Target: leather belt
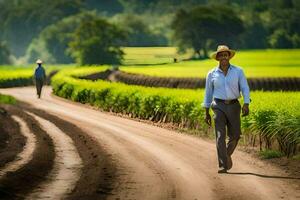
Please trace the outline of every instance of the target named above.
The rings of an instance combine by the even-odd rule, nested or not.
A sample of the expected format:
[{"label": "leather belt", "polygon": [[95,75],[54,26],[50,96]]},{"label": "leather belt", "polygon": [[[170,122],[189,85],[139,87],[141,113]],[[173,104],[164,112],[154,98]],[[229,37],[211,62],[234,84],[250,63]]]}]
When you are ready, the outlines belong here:
[{"label": "leather belt", "polygon": [[232,104],[238,102],[238,99],[226,100],[215,98],[213,99],[217,102],[221,102],[227,104]]}]

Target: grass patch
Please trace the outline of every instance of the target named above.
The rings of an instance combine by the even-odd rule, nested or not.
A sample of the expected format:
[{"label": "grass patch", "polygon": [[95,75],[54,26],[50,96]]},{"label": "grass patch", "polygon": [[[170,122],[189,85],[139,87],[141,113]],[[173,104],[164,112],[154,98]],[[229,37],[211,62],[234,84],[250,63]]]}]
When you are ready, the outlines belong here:
[{"label": "grass patch", "polygon": [[259,152],[259,156],[263,159],[266,159],[279,158],[285,155],[281,152],[274,150],[264,150]]},{"label": "grass patch", "polygon": [[300,161],[300,153],[296,154],[298,155],[293,156],[293,159],[296,160]]},{"label": "grass patch", "polygon": [[0,103],[5,104],[16,104],[17,102],[15,98],[11,96],[0,94]]}]

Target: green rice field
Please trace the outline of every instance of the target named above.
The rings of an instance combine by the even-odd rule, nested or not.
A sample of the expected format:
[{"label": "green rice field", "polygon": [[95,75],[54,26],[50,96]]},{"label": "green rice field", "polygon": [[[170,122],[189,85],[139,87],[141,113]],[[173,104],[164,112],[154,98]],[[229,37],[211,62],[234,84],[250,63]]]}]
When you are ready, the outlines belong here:
[{"label": "green rice field", "polygon": [[[300,77],[300,48],[295,50],[251,50],[237,51],[235,56],[231,61],[232,64],[243,68],[247,77]],[[128,72],[154,76],[167,77],[205,77],[208,71],[218,65],[217,61],[210,59],[199,61],[182,61],[177,63],[173,63],[173,57],[167,59],[166,56],[174,56],[175,48],[168,47],[162,51],[158,48],[153,50],[151,56],[149,51],[141,49],[130,49],[131,59],[135,58],[141,62],[144,58],[147,62],[152,60],[153,65],[134,65],[122,66],[121,70]],[[163,61],[170,61],[167,64],[157,65],[155,64],[159,62],[163,63]],[[164,60],[159,56],[160,52],[162,57],[165,56]],[[139,51],[141,55],[138,54]],[[147,59],[151,57],[151,59]]]},{"label": "green rice field", "polygon": [[[177,53],[177,48],[173,47],[124,47],[122,50],[125,52],[123,64],[126,65],[137,65],[158,64],[169,63],[173,62],[173,58],[179,55]],[[184,55],[180,56],[183,57]]]},{"label": "green rice field", "polygon": [[[183,61],[181,60],[188,58],[191,54],[190,52],[183,54],[177,54],[177,48],[173,47],[127,47],[123,49],[125,53],[124,58],[123,65],[120,66],[120,69],[126,72],[163,77],[197,77],[204,78],[209,70],[217,66],[218,62],[214,60],[210,59],[198,61],[199,60]],[[237,51],[235,56],[231,61],[232,64],[243,68],[246,76],[250,78],[261,77],[300,77],[300,49],[293,50],[249,50]],[[18,71],[16,73],[23,74],[27,69],[28,73],[32,73],[35,66],[34,64],[23,66],[0,66],[0,71],[2,72],[7,70],[11,73],[15,73],[9,70]],[[66,68],[75,67],[75,64],[61,65],[49,64],[45,63],[46,70],[49,71]],[[180,61],[176,63],[172,62],[175,57]]]}]

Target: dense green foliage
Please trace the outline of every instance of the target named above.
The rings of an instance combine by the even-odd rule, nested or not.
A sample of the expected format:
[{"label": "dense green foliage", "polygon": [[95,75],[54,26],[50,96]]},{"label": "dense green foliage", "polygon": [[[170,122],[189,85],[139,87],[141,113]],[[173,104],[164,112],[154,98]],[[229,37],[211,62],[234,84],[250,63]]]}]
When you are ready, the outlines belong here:
[{"label": "dense green foliage", "polygon": [[115,14],[118,13],[122,12],[124,8],[123,7],[119,0],[85,0],[84,3],[87,9],[91,10],[95,10],[95,9],[100,12],[104,13],[110,16]]},{"label": "dense green foliage", "polygon": [[121,43],[122,46],[131,47],[135,47],[160,46],[167,46],[168,43],[166,38],[164,35],[155,33],[151,30],[149,26],[143,18],[138,15],[132,14],[119,14],[121,15],[116,15],[112,21],[113,21],[125,31],[127,35],[126,40]]},{"label": "dense green foliage", "polygon": [[34,39],[31,43],[27,50],[26,54],[27,58],[27,62],[32,63],[38,58],[43,58],[44,61],[48,63],[74,63],[74,61],[67,52],[68,44],[70,42],[72,34],[79,25],[82,19],[90,17],[91,13],[82,13],[78,15],[74,15],[65,18],[53,24],[48,26],[39,34],[38,38]]},{"label": "dense green foliage", "polygon": [[259,156],[264,159],[269,159],[282,157],[284,154],[279,151],[273,150],[263,150],[259,152]]},{"label": "dense green foliage", "polygon": [[219,44],[229,44],[230,46],[234,46],[239,42],[237,39],[239,35],[243,32],[244,28],[241,20],[236,14],[232,8],[223,5],[221,6],[198,6],[189,11],[179,10],[176,15],[172,24],[174,31],[175,38],[179,41],[179,45],[183,48],[187,48],[192,47],[197,55],[201,58],[208,58],[208,50],[213,48]]},{"label": "dense green foliage", "polygon": [[0,69],[0,87],[12,87],[21,86],[32,85],[33,83],[33,70],[31,69],[15,69],[3,68],[5,69]]},{"label": "dense green foliage", "polygon": [[[79,25],[84,21],[92,20],[94,18],[98,18],[96,12],[82,12],[82,13],[65,18],[53,24],[48,26],[40,33],[38,38],[34,39],[28,48],[26,54],[26,61],[30,63],[34,62],[38,58],[43,58],[44,61],[48,63],[75,63],[75,59],[70,56],[70,53],[68,53],[69,45],[74,35],[75,30],[78,29]],[[167,40],[161,35],[154,34],[145,23],[143,19],[137,15],[131,14],[120,14],[113,17],[110,21],[117,26],[122,30],[122,34],[126,40],[120,41],[119,45],[126,46],[150,46],[167,45]],[[163,39],[166,42],[162,42]]]},{"label": "dense green foliage", "polygon": [[[33,85],[34,83],[33,76],[36,65],[25,66],[19,67],[21,66],[15,67],[17,66],[3,65],[1,66],[0,67],[0,88],[14,87],[23,86]],[[43,66],[46,70],[47,77],[51,77],[54,72],[59,70],[63,68],[66,69],[70,69],[75,67],[71,65],[54,65],[56,66],[43,65]]]},{"label": "dense green foliage", "polygon": [[48,26],[40,33],[38,38],[34,39],[28,48],[26,54],[26,58],[27,62],[32,63],[38,58],[43,58],[43,61],[50,63],[75,63],[75,61],[68,52],[69,44],[72,40],[73,34],[82,22],[83,21],[88,21],[97,18],[96,12],[83,12],[78,14],[67,17],[53,24]]},{"label": "dense green foliage", "polygon": [[10,57],[10,52],[6,44],[5,43],[0,41],[0,65],[3,64],[9,64],[11,62]]},{"label": "dense green foliage", "polygon": [[72,57],[76,59],[77,63],[82,65],[103,64],[119,64],[122,59],[123,52],[120,48],[120,43],[124,38],[123,32],[116,26],[111,24],[105,20],[97,17],[86,20],[83,20],[75,31],[73,36],[69,45],[69,51]]},{"label": "dense green foliage", "polygon": [[125,33],[116,27],[100,17],[94,12],[85,12],[65,18],[55,24],[49,26],[42,31],[38,38],[32,42],[27,51],[27,62],[33,62],[37,58],[41,58],[48,63],[68,63],[76,61],[80,64],[94,64],[119,63],[121,58],[122,52],[118,47],[120,44],[120,40],[125,38]]},{"label": "dense green foliage", "polygon": [[[209,131],[203,120],[204,111],[201,107],[204,91],[202,90],[190,90],[157,88],[150,88],[139,86],[129,86],[124,84],[99,81],[94,82],[85,80],[79,80],[72,76],[84,75],[84,70],[89,71],[88,68],[80,69],[81,68],[71,71],[63,71],[53,77],[52,84],[54,93],[59,96],[83,103],[88,103],[107,111],[122,113],[134,117],[160,122],[167,122],[172,123],[180,127],[200,130],[208,133]],[[293,155],[297,152],[297,148],[300,143],[300,115],[299,111],[300,107],[300,92],[252,92],[251,115],[242,119],[242,126],[244,131],[243,140],[247,143],[254,145],[260,144],[261,148],[272,149],[278,149],[287,156]],[[104,70],[102,68],[97,70]]]},{"label": "dense green foliage", "polygon": [[21,0],[13,1],[9,0],[5,0],[0,2],[0,20],[1,18],[0,25],[1,29],[0,33],[0,37],[7,41],[8,45],[12,51],[13,55],[19,56],[23,55],[28,45],[29,45],[33,38],[37,37],[42,30],[47,26],[67,16],[69,16],[79,12],[82,6],[82,0],[33,0],[19,1]]},{"label": "dense green foliage", "polygon": [[[247,49],[252,48],[300,48],[300,4],[298,0],[268,0],[264,1],[258,0],[234,0],[230,1],[224,0],[219,1],[215,0],[130,0],[77,0],[73,1],[67,0],[29,0],[25,1],[15,0],[1,0],[0,3],[0,41],[6,41],[11,53],[21,61],[26,51],[34,60],[36,56],[36,52],[53,62],[64,63],[70,63],[74,61],[69,55],[65,53],[65,48],[68,41],[69,33],[75,31],[68,28],[76,24],[76,20],[70,21],[69,25],[58,23],[71,16],[80,18],[80,13],[93,10],[99,15],[109,20],[114,21],[125,16],[136,16],[128,20],[123,22],[119,20],[118,26],[127,26],[128,38],[126,45],[134,45],[138,46],[147,45],[175,45],[178,41],[172,37],[173,32],[178,32],[176,23],[172,30],[171,24],[179,10],[184,10],[187,15],[191,15],[193,9],[198,6],[221,7],[229,7],[234,11],[222,16],[222,9],[214,10],[215,15],[211,15],[206,12],[199,12],[197,17],[205,20],[204,29],[207,33],[214,27],[224,30],[224,34],[213,35],[213,41],[209,38],[205,45],[201,44],[201,46],[209,46],[208,50],[216,49],[215,42],[232,44],[236,48],[243,48]],[[230,37],[222,38],[221,36],[231,36],[240,34],[234,34],[236,30],[240,30],[240,19],[244,28],[239,37]],[[226,26],[219,22],[228,18]],[[214,20],[217,14],[222,19]],[[191,24],[188,28],[192,28],[195,24]],[[236,13],[237,19],[233,13]],[[235,23],[228,23],[231,21]],[[179,20],[185,20],[185,18]]]}]

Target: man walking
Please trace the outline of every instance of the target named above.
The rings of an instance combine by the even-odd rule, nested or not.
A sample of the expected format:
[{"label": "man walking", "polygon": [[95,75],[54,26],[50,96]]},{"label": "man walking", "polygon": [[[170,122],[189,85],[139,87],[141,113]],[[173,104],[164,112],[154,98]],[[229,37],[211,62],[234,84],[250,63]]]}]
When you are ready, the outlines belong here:
[{"label": "man walking", "polygon": [[34,74],[36,86],[37,94],[38,98],[40,98],[43,85],[46,78],[46,76],[44,68],[42,66],[42,60],[38,59],[36,62],[38,65],[36,69],[35,70],[35,74]]},{"label": "man walking", "polygon": [[[245,116],[249,114],[250,93],[247,81],[242,69],[229,63],[229,61],[235,54],[235,52],[224,45],[219,45],[216,52],[215,52],[210,56],[219,62],[219,65],[210,71],[208,73],[206,78],[205,95],[203,106],[206,110],[205,122],[211,127],[211,117],[209,113],[210,106],[214,113],[215,128],[217,152],[219,165],[218,173],[227,173],[227,170],[232,169],[232,161],[231,157],[238,143],[241,133],[241,119],[240,121],[241,106],[238,100],[241,91],[244,101],[242,109],[242,116]],[[230,138],[226,146],[226,127],[227,129],[227,135]]]}]

